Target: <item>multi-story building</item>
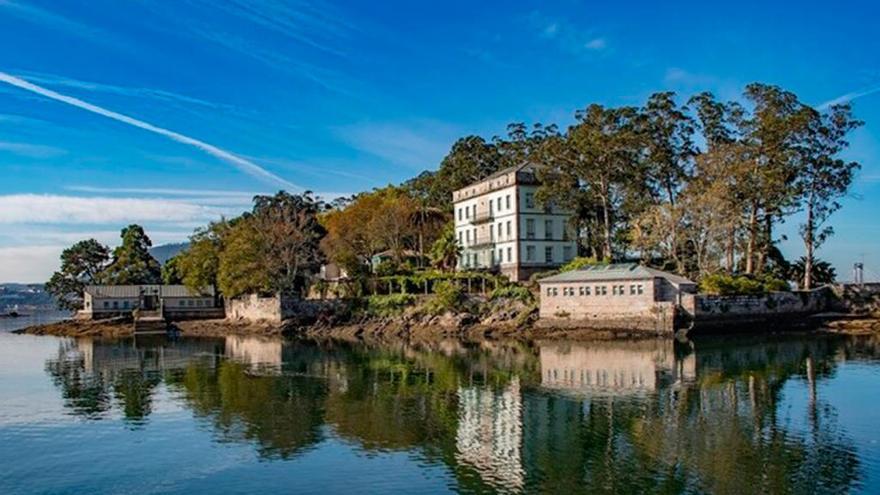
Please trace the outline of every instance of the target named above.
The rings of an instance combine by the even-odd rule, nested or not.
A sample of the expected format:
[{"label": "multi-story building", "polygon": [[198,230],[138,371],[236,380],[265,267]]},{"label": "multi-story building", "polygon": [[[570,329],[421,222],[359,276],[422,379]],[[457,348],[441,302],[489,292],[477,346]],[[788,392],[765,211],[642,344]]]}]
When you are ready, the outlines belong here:
[{"label": "multi-story building", "polygon": [[525,164],[499,171],[485,179],[454,192],[453,197],[456,235],[462,251],[458,264],[459,269],[478,269],[499,272],[516,281],[527,280],[533,273],[548,270],[569,261],[576,256],[576,240],[569,233],[569,219],[572,214],[549,205],[539,205],[535,197],[539,184],[532,164]]}]

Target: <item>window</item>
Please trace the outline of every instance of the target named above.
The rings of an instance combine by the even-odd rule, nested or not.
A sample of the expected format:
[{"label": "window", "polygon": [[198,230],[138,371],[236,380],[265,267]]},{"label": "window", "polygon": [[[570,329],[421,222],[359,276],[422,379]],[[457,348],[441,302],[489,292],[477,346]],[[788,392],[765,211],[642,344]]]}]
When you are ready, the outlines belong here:
[{"label": "window", "polygon": [[188,302],[188,306],[191,307],[194,305],[194,304],[193,300],[189,300]]},{"label": "window", "polygon": [[544,227],[545,231],[545,239],[549,240],[553,239],[553,220],[548,219],[543,223],[545,223]]},{"label": "window", "polygon": [[585,291],[585,287],[581,286],[580,288],[579,286],[579,294],[580,296],[584,296],[586,295]]},{"label": "window", "polygon": [[464,232],[460,231],[458,233],[458,240],[460,245],[463,245],[463,233]]},{"label": "window", "polygon": [[507,250],[507,260],[508,262],[512,262],[512,248],[508,247]]},{"label": "window", "polygon": [[109,303],[108,301],[104,301],[103,303],[103,307],[106,309],[109,308]]},{"label": "window", "polygon": [[458,219],[459,221],[463,220],[463,210],[464,209],[460,208],[458,210]]},{"label": "window", "polygon": [[489,226],[490,234],[490,241],[494,241],[495,237],[495,233],[494,224],[490,224]]},{"label": "window", "polygon": [[553,247],[551,246],[546,246],[545,249],[545,262],[548,263],[552,263],[553,261]]},{"label": "window", "polygon": [[550,289],[552,290],[552,294],[553,296],[557,296],[558,294],[558,289],[554,287],[554,288]]},{"label": "window", "polygon": [[572,258],[572,247],[570,246],[563,246],[563,261],[567,262],[571,260]]},{"label": "window", "polygon": [[478,218],[477,217],[477,206],[475,203],[473,206],[473,212],[472,214],[474,219]]},{"label": "window", "polygon": [[549,287],[548,287],[546,292],[548,297],[549,296],[552,294],[552,289]]},{"label": "window", "polygon": [[130,304],[131,303],[127,300],[123,302],[123,308],[125,309],[129,309]]},{"label": "window", "polygon": [[590,296],[591,294],[591,290],[589,286],[585,286],[587,287],[584,287],[585,296]]},{"label": "window", "polygon": [[643,287],[640,283],[638,286],[637,284],[637,293],[638,295],[642,295],[643,293]]},{"label": "window", "polygon": [[180,300],[179,302],[179,306],[185,306],[186,303],[185,300]]},{"label": "window", "polygon": [[612,285],[612,295],[618,295],[618,286],[614,285],[613,287]]},{"label": "window", "polygon": [[511,231],[512,233],[511,226],[511,221],[507,221],[506,226],[506,235],[508,239],[511,238]]},{"label": "window", "polygon": [[470,218],[470,208],[466,206],[464,209],[465,209],[465,218]]},{"label": "window", "polygon": [[502,201],[501,197],[498,197],[496,202],[497,204],[497,210],[500,211],[502,207],[502,205],[501,201]]},{"label": "window", "polygon": [[535,261],[536,254],[535,251],[535,246],[526,246],[526,260],[529,261]]},{"label": "window", "polygon": [[505,208],[509,210],[511,208],[510,203],[510,196],[508,193],[505,198]]},{"label": "window", "polygon": [[607,286],[597,286],[596,290],[596,294],[599,295],[600,293],[604,296],[607,295]]},{"label": "window", "polygon": [[535,207],[534,200],[534,194],[530,192],[526,192],[528,193],[525,193],[525,202],[526,208],[533,208]]},{"label": "window", "polygon": [[495,251],[493,250],[491,251],[490,252],[490,264],[493,265],[495,264]]},{"label": "window", "polygon": [[636,286],[634,285],[630,285],[629,288],[629,294],[631,295],[635,295],[636,293]]},{"label": "window", "polygon": [[535,237],[535,224],[534,219],[526,219],[526,238],[529,239],[534,239]]},{"label": "window", "polygon": [[492,215],[493,211],[493,203],[490,198],[490,200],[488,202],[489,212],[490,216]]},{"label": "window", "polygon": [[113,309],[118,309],[118,301],[113,301],[112,303]]}]

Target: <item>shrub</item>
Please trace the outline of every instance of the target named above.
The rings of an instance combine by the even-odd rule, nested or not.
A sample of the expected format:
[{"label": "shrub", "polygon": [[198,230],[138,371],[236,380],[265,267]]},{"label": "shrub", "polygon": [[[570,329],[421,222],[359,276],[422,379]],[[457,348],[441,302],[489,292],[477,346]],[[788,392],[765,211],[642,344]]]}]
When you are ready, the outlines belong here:
[{"label": "shrub", "polygon": [[559,272],[566,272],[575,270],[590,266],[605,264],[605,262],[598,260],[594,257],[576,257],[567,263],[560,267]]},{"label": "shrub", "polygon": [[388,295],[378,295],[367,297],[366,313],[371,316],[393,316],[401,313],[409,306],[413,305],[416,300],[415,296],[407,294],[392,294]]},{"label": "shrub", "polygon": [[514,284],[511,284],[499,287],[492,291],[489,298],[493,300],[502,299],[512,299],[520,301],[524,303],[529,304],[534,301],[534,294],[527,288],[523,286]]},{"label": "shrub", "polygon": [[464,301],[464,294],[462,289],[456,284],[450,281],[442,280],[435,283],[433,289],[434,295],[428,305],[428,309],[433,313],[439,313],[461,309]]},{"label": "shrub", "polygon": [[720,273],[711,275],[704,277],[699,283],[700,291],[708,294],[719,295],[758,295],[773,291],[785,291],[789,290],[788,284],[784,281],[768,276],[757,278],[744,275],[734,276]]}]

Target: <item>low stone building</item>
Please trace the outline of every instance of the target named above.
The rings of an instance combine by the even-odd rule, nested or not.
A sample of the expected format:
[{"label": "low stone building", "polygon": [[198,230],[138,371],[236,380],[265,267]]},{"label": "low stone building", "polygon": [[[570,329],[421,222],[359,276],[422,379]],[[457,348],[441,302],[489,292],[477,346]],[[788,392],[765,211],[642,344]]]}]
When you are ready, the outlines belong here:
[{"label": "low stone building", "polygon": [[540,312],[541,324],[545,326],[574,327],[584,327],[613,330],[648,331],[662,333],[673,333],[677,307],[681,304],[683,295],[696,292],[696,283],[683,277],[633,263],[592,266],[577,270],[566,272],[539,280],[540,288]]},{"label": "low stone building", "polygon": [[85,287],[83,297],[83,308],[77,315],[83,318],[97,319],[128,315],[134,310],[155,311],[161,310],[164,316],[174,319],[182,319],[206,317],[217,317],[218,309],[222,318],[222,308],[216,308],[213,288],[209,288],[199,291],[193,291],[182,285],[93,285]]}]

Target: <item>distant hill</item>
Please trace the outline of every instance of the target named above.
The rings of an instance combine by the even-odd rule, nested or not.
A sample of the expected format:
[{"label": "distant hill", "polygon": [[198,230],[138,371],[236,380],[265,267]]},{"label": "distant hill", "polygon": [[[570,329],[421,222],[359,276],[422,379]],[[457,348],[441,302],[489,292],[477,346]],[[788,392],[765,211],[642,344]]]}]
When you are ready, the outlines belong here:
[{"label": "distant hill", "polygon": [[0,285],[0,313],[4,313],[7,308],[11,308],[17,306],[23,307],[44,308],[55,308],[54,299],[47,293],[44,290],[43,284],[28,284],[6,283]]},{"label": "distant hill", "polygon": [[188,247],[190,243],[184,242],[182,243],[174,243],[155,246],[150,249],[150,253],[162,266],[169,259]]}]

